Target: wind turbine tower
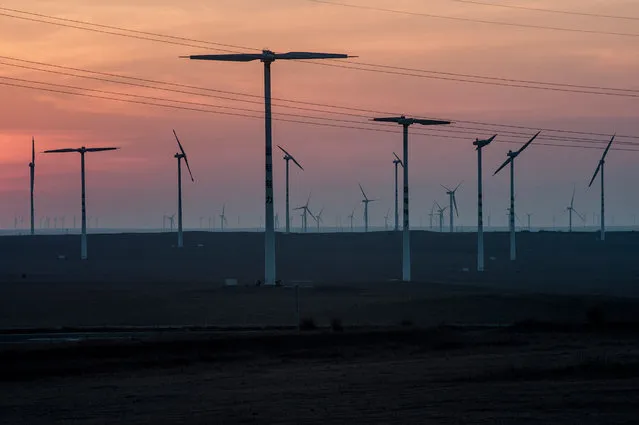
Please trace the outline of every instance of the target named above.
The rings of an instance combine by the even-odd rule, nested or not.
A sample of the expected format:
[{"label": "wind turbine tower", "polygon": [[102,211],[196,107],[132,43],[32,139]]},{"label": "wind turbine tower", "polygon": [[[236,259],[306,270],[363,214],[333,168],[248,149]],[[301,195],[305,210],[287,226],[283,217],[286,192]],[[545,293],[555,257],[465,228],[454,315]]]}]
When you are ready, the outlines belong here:
[{"label": "wind turbine tower", "polygon": [[394,151],[393,153],[395,158],[393,161],[395,172],[395,200],[394,204],[395,212],[395,221],[394,230],[397,231],[399,230],[399,222],[398,189],[398,165],[403,167],[403,163],[401,159],[397,155]]},{"label": "wind turbine tower", "polygon": [[353,232],[354,230],[353,224],[354,218],[354,214],[355,210],[354,208],[352,212],[349,216],[348,214],[348,217],[350,221],[350,231]]},{"label": "wind turbine tower", "polygon": [[222,215],[221,213],[220,216],[220,230],[224,232],[225,226],[227,223],[227,219],[225,213],[225,205],[223,205]]},{"label": "wind turbine tower", "polygon": [[477,272],[484,272],[484,249],[483,226],[483,221],[482,176],[482,149],[491,143],[497,136],[496,134],[490,138],[485,140],[481,140],[477,139],[473,144],[476,148],[478,155],[478,253]]},{"label": "wind turbine tower", "polygon": [[569,232],[572,232],[572,215],[573,211],[576,214],[584,221],[585,219],[578,211],[574,209],[575,188],[573,188],[573,192],[570,205],[566,209],[569,213]]},{"label": "wind turbine tower", "polygon": [[29,165],[30,171],[30,227],[31,235],[35,235],[35,223],[34,200],[34,190],[35,168],[35,142],[32,136],[32,159]]},{"label": "wind turbine tower", "polygon": [[289,161],[293,161],[295,165],[303,171],[304,171],[303,167],[300,164],[295,158],[284,149],[278,145],[278,148],[286,155],[282,158],[286,161],[286,233],[290,233],[290,214],[289,191]]},{"label": "wind turbine tower", "polygon": [[325,59],[342,59],[350,57],[344,54],[301,52],[277,53],[264,49],[261,53],[208,55],[193,55],[185,57],[194,60],[206,60],[240,62],[248,62],[258,60],[264,64],[264,82],[265,116],[265,211],[265,285],[276,285],[276,279],[274,209],[272,155],[272,124],[271,101],[271,64],[277,60],[302,60]]},{"label": "wind turbine tower", "polygon": [[452,190],[445,186],[441,185],[446,191],[447,195],[449,195],[450,204],[449,208],[450,216],[450,233],[454,233],[454,219],[453,208],[457,216],[459,216],[456,201],[456,192],[462,184],[460,182],[456,188]]},{"label": "wind turbine tower", "polygon": [[445,210],[449,207],[443,207],[443,208],[437,203],[439,218],[440,225],[439,223],[440,233],[443,232],[444,214]]},{"label": "wind turbine tower", "polygon": [[368,232],[369,221],[368,208],[368,204],[377,200],[374,199],[372,200],[368,198],[363,189],[360,183],[359,185],[360,189],[364,197],[362,201],[363,204],[364,202],[364,216],[365,232]]},{"label": "wind turbine tower", "polygon": [[80,153],[81,159],[81,198],[82,220],[81,251],[81,259],[85,261],[88,257],[87,252],[87,231],[86,208],[86,195],[85,172],[85,154],[88,152],[99,152],[116,150],[120,148],[114,147],[92,148],[83,147],[79,148],[70,148],[50,150],[44,151],[44,153]]},{"label": "wind turbine tower", "polygon": [[373,121],[382,122],[390,122],[400,124],[403,128],[403,184],[404,188],[403,193],[403,235],[402,250],[403,254],[402,279],[405,282],[411,282],[411,262],[410,239],[409,210],[409,178],[408,167],[409,163],[408,156],[408,128],[414,124],[418,124],[427,126],[434,125],[448,125],[451,121],[433,120],[410,118],[403,115],[399,117],[394,117],[374,118]]},{"label": "wind turbine tower", "polygon": [[310,214],[313,219],[315,219],[315,218],[310,210],[308,206],[309,206],[311,195],[310,193],[309,196],[305,205],[296,208],[293,210],[301,210],[302,212],[302,230],[305,234],[306,233],[308,229],[308,215]]},{"label": "wind turbine tower", "polygon": [[540,132],[538,132],[525,144],[516,152],[509,150],[507,154],[508,158],[495,172],[493,175],[495,175],[509,164],[510,164],[510,200],[509,217],[510,239],[510,261],[516,261],[516,250],[515,227],[515,209],[514,205],[515,201],[514,176],[514,169],[515,159],[536,139]]},{"label": "wind turbine tower", "polygon": [[589,188],[594,181],[599,171],[601,175],[601,215],[600,213],[601,224],[600,237],[601,241],[605,241],[605,208],[604,185],[604,170],[605,158],[615,138],[615,135],[613,135],[604,152],[600,160],[593,176],[589,184]]},{"label": "wind turbine tower", "polygon": [[180,151],[173,156],[177,159],[178,171],[178,248],[183,248],[183,228],[182,205],[182,181],[181,162],[183,158],[186,165],[190,175],[192,182],[195,182],[189,166],[188,159],[185,152],[174,129],[173,131],[174,135],[179,147]]}]

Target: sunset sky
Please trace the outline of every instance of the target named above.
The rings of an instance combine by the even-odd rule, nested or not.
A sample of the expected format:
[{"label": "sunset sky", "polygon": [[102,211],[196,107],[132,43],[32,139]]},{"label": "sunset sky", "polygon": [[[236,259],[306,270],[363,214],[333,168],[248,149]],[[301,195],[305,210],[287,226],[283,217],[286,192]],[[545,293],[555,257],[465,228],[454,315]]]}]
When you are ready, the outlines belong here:
[{"label": "sunset sky", "polygon": [[[599,133],[603,136],[546,132],[516,161],[516,210],[522,221],[532,212],[534,225],[567,224],[566,208],[576,184],[575,208],[589,219],[599,210],[599,182],[586,189],[610,133],[637,138],[620,137],[606,164],[607,215],[609,224],[630,224],[639,209],[639,195],[635,189],[639,176],[639,98],[508,87],[393,74],[378,71],[436,75],[369,67],[363,63],[451,73],[636,90],[619,92],[639,96],[639,33],[636,20],[568,15],[487,6],[447,0],[335,0],[340,3],[434,15],[629,34],[634,36],[579,33],[506,26],[321,4],[307,0],[182,0],[93,1],[85,0],[4,0],[0,12],[0,76],[29,82],[0,78],[0,82],[140,101],[121,93],[158,98],[146,101],[210,111],[179,110],[0,85],[0,195],[0,228],[13,228],[15,215],[28,221],[30,141],[34,135],[38,150],[83,146],[120,146],[120,151],[87,155],[88,216],[98,216],[102,227],[160,227],[163,215],[177,212],[175,144],[171,130],[175,128],[187,151],[196,182],[184,179],[185,226],[197,228],[200,217],[218,216],[224,203],[231,226],[256,226],[264,214],[264,166],[263,75],[261,63],[219,63],[178,59],[179,55],[254,51],[265,48],[277,51],[319,51],[358,55],[353,61],[358,69],[281,61],[273,65],[273,98],[355,108],[360,111],[274,101],[274,118],[390,131],[371,131],[274,121],[274,145],[283,145],[304,165],[305,172],[292,171],[292,205],[301,205],[312,191],[311,210],[325,209],[325,225],[334,225],[338,215],[343,222],[355,206],[358,226],[362,224],[360,182],[371,198],[380,199],[369,208],[372,225],[381,226],[393,200],[393,151],[401,154],[401,127],[366,122],[377,115],[400,114],[451,119],[458,123],[428,136],[413,134],[410,145],[412,226],[427,225],[432,202],[448,203],[440,184],[453,186],[465,181],[458,193],[461,225],[476,224],[476,154],[472,146],[473,138],[499,132],[498,141],[484,152],[485,201],[494,225],[505,225],[509,190],[508,171],[492,176],[509,151],[526,142],[536,130],[474,125],[466,121]],[[80,216],[80,160],[78,154],[48,155],[37,153],[36,216],[55,216]],[[639,18],[638,2],[609,0],[517,1],[486,0],[485,2]],[[7,9],[179,37],[172,44],[88,31],[24,19],[52,20]],[[133,81],[28,63],[23,60],[196,87],[163,86],[167,91],[40,71],[33,68],[120,81]],[[275,158],[275,204],[284,225],[284,162],[278,152]],[[85,89],[52,87],[48,82]],[[295,106],[316,111],[289,109],[277,105]],[[570,147],[545,146],[540,143],[574,145]],[[415,126],[412,133],[433,131]],[[574,139],[543,139],[565,135]],[[594,139],[598,144],[573,138]],[[253,116],[223,115],[218,112]]]}]

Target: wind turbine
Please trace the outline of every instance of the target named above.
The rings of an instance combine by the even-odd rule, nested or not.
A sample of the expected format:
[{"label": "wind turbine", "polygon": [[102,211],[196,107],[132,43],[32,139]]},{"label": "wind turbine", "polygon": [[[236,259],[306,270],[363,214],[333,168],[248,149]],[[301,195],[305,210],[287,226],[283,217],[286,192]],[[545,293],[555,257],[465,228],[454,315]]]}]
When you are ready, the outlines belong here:
[{"label": "wind turbine", "polygon": [[353,232],[354,228],[353,226],[354,216],[355,209],[354,208],[352,212],[349,216],[348,214],[348,217],[350,221],[350,231]]},{"label": "wind turbine", "polygon": [[437,203],[436,203],[438,210],[440,225],[440,232],[443,232],[443,220],[445,210],[449,207],[443,207],[443,208]]},{"label": "wind turbine", "polygon": [[224,231],[224,227],[226,223],[227,225],[227,219],[225,213],[225,203],[223,206],[222,214],[220,214],[220,230],[223,231]]},{"label": "wind turbine", "polygon": [[317,224],[317,231],[319,234],[320,230],[320,226],[323,221],[322,216],[322,214],[324,210],[324,208],[323,207],[320,211],[314,218]]},{"label": "wind turbine", "polygon": [[395,170],[395,201],[394,205],[395,211],[395,221],[394,230],[397,231],[399,230],[399,218],[398,195],[398,165],[403,167],[403,163],[400,159],[395,152],[393,152],[394,158],[393,162]]},{"label": "wind turbine", "polygon": [[30,223],[31,235],[35,235],[35,223],[34,200],[34,190],[35,168],[35,142],[32,136],[32,159],[29,165],[30,171]]},{"label": "wind turbine", "polygon": [[509,150],[507,154],[508,158],[495,172],[493,175],[495,175],[509,164],[510,164],[510,206],[509,213],[510,241],[510,260],[515,262],[516,258],[515,222],[515,214],[516,216],[514,205],[515,198],[514,191],[514,167],[515,159],[519,155],[536,139],[540,132],[538,132],[525,144],[516,152]]},{"label": "wind turbine", "polygon": [[303,171],[304,169],[296,159],[289,153],[278,144],[278,148],[286,155],[282,158],[286,161],[286,233],[290,233],[290,213],[289,192],[289,161],[291,160]]},{"label": "wind turbine", "polygon": [[310,202],[311,195],[309,192],[309,196],[305,205],[296,208],[293,210],[302,210],[302,229],[304,233],[306,233],[308,229],[308,214],[310,214],[312,218],[316,219],[315,218],[312,213],[308,207],[308,206]]},{"label": "wind turbine", "polygon": [[[388,230],[388,221],[390,213],[390,209],[389,209],[384,217],[385,225],[385,230]],[[397,219],[397,214],[396,217]]]},{"label": "wind turbine", "polygon": [[446,191],[447,195],[449,195],[450,205],[450,233],[454,233],[454,222],[453,207],[457,216],[459,216],[456,201],[456,191],[458,190],[462,183],[460,183],[452,190],[445,186],[441,185]]},{"label": "wind turbine", "polygon": [[116,150],[120,148],[114,147],[88,148],[84,147],[78,148],[67,148],[43,151],[46,153],[80,153],[81,159],[81,195],[82,217],[81,253],[81,259],[84,260],[88,259],[87,252],[87,233],[86,210],[86,203],[85,166],[85,154],[88,152],[98,152]]},{"label": "wind turbine", "polygon": [[574,209],[575,188],[573,188],[573,192],[570,205],[566,209],[569,213],[569,232],[572,232],[572,215],[573,211],[576,214],[584,221],[585,219],[578,211]]},{"label": "wind turbine", "polygon": [[193,60],[206,60],[240,62],[248,62],[258,60],[264,63],[265,123],[265,169],[266,175],[265,184],[265,285],[276,285],[276,279],[274,212],[272,154],[272,127],[271,104],[271,64],[277,60],[343,59],[350,57],[345,54],[301,52],[277,53],[265,49],[261,53],[243,54],[199,55],[184,56]]},{"label": "wind turbine", "polygon": [[450,121],[421,119],[415,118],[408,118],[403,115],[399,117],[374,118],[373,121],[380,122],[393,122],[403,126],[403,182],[404,186],[403,197],[403,236],[402,251],[403,253],[402,279],[405,283],[411,281],[411,263],[410,240],[409,209],[409,178],[408,167],[409,163],[408,156],[408,127],[414,124],[418,124],[427,126],[434,125],[445,125],[450,124]]},{"label": "wind turbine", "polygon": [[604,152],[601,158],[593,176],[589,184],[589,188],[600,171],[601,176],[601,212],[600,216],[601,222],[601,237],[600,235],[601,241],[605,241],[605,214],[604,181],[604,170],[605,158],[614,140],[616,135],[613,135]]},{"label": "wind turbine", "polygon": [[181,162],[183,158],[186,165],[190,175],[192,182],[195,182],[189,166],[188,159],[185,152],[174,129],[173,131],[174,135],[179,147],[180,151],[173,156],[177,159],[178,169],[178,248],[183,248],[183,230],[182,207],[182,181]]},{"label": "wind turbine", "polygon": [[359,185],[360,189],[364,197],[365,198],[361,201],[364,203],[364,216],[365,232],[368,232],[368,225],[369,221],[368,212],[368,204],[377,200],[374,199],[372,200],[368,198],[363,189],[360,183]]},{"label": "wind turbine", "polygon": [[434,213],[435,206],[436,202],[434,202],[431,208],[431,210],[429,214],[428,214],[430,221],[429,226],[432,231],[433,228],[433,218],[435,214]]},{"label": "wind turbine", "polygon": [[483,226],[483,221],[482,176],[482,149],[493,141],[497,136],[496,134],[489,139],[483,140],[476,139],[473,145],[478,147],[476,148],[478,155],[478,254],[477,271],[481,272],[484,271],[484,249]]}]

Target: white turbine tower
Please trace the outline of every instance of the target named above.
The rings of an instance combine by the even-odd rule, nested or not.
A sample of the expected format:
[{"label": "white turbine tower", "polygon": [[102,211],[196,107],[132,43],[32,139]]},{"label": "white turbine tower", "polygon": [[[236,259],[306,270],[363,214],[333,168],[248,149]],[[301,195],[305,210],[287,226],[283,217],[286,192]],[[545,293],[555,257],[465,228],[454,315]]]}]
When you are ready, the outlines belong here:
[{"label": "white turbine tower", "polygon": [[397,231],[399,230],[399,222],[398,189],[398,165],[403,167],[403,163],[394,151],[393,153],[395,158],[393,161],[395,172],[395,200],[394,204],[395,214],[395,219],[394,230]]},{"label": "white turbine tower", "polygon": [[344,54],[301,52],[277,53],[264,49],[261,53],[251,54],[192,55],[185,57],[194,60],[206,60],[240,62],[248,62],[258,60],[264,63],[265,123],[265,170],[266,174],[265,185],[265,285],[276,285],[276,279],[274,212],[272,153],[271,82],[271,64],[277,60],[302,60],[325,59],[342,59],[350,57]]},{"label": "white turbine tower", "polygon": [[404,187],[403,194],[403,221],[402,264],[402,279],[405,283],[411,281],[411,262],[410,239],[409,210],[409,175],[408,168],[409,164],[408,155],[408,127],[414,124],[418,124],[427,126],[434,125],[445,125],[450,124],[450,121],[432,120],[413,118],[408,118],[403,115],[399,117],[374,118],[373,121],[380,122],[392,122],[403,126],[403,183]]},{"label": "white turbine tower", "polygon": [[177,159],[178,179],[178,244],[178,248],[183,248],[183,229],[182,206],[182,181],[181,162],[183,158],[186,165],[190,175],[192,182],[195,182],[189,166],[188,159],[185,152],[174,129],[173,132],[179,148],[181,151],[173,156]]},{"label": "white turbine tower", "polygon": [[473,144],[476,148],[478,155],[478,254],[477,271],[480,272],[484,271],[484,249],[483,226],[483,214],[482,171],[482,149],[493,141],[497,136],[496,134],[490,138],[485,140],[481,140],[477,139]]},{"label": "white turbine tower", "polygon": [[458,190],[462,183],[460,183],[452,190],[445,186],[441,185],[446,191],[446,193],[449,197],[450,227],[450,233],[454,233],[454,218],[453,209],[457,216],[459,216],[456,201],[456,191]]},{"label": "white turbine tower", "polygon": [[320,211],[314,218],[317,224],[317,231],[319,234],[322,221],[323,223],[322,214],[324,210],[324,208],[323,207]]},{"label": "white turbine tower", "polygon": [[516,214],[514,206],[515,201],[514,176],[514,167],[515,159],[520,154],[536,139],[540,132],[538,132],[525,144],[516,152],[509,150],[507,154],[508,158],[495,172],[493,175],[495,175],[510,163],[510,200],[509,217],[510,239],[510,260],[515,262],[516,258],[515,219]]},{"label": "white turbine tower", "polygon": [[70,148],[50,150],[44,151],[44,153],[80,153],[81,159],[81,197],[82,219],[81,251],[81,259],[85,261],[88,257],[87,252],[87,231],[86,208],[86,195],[85,172],[85,154],[88,152],[98,152],[116,150],[120,148],[115,147],[89,148],[83,147],[79,148]]},{"label": "white turbine tower", "polygon": [[304,170],[300,164],[293,156],[280,146],[278,144],[278,148],[286,155],[282,158],[286,161],[286,233],[290,233],[290,213],[289,192],[289,161],[292,160],[303,172]]},{"label": "white turbine tower", "polygon": [[601,176],[601,212],[600,216],[601,222],[601,226],[600,235],[601,241],[605,241],[605,208],[604,185],[604,170],[605,158],[615,138],[615,135],[613,135],[604,152],[600,160],[593,176],[589,184],[589,188],[600,171]]},{"label": "white turbine tower", "polygon": [[360,183],[359,185],[360,189],[364,197],[365,198],[361,201],[364,205],[364,218],[365,232],[368,232],[369,221],[368,210],[368,204],[377,200],[374,199],[372,200],[368,198],[363,189]]},{"label": "white turbine tower", "polygon": [[568,211],[569,215],[569,232],[572,232],[572,214],[573,212],[584,221],[585,217],[580,214],[574,207],[575,189],[574,187],[570,205],[565,209]]},{"label": "white turbine tower", "polygon": [[31,235],[35,235],[35,222],[34,199],[34,190],[35,168],[35,142],[32,136],[32,160],[29,165],[30,171],[30,225]]}]

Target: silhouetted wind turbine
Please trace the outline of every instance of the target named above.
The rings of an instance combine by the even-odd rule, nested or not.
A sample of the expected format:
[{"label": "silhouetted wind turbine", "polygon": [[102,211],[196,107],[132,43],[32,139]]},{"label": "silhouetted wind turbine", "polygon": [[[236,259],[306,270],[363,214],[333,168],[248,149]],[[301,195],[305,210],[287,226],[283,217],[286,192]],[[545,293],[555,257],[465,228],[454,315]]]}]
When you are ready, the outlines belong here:
[{"label": "silhouetted wind turbine", "polygon": [[392,122],[403,126],[403,182],[404,186],[403,197],[403,256],[402,279],[405,283],[411,281],[411,264],[410,241],[409,208],[409,178],[408,167],[409,163],[408,158],[408,127],[414,124],[427,125],[445,125],[450,124],[450,121],[421,119],[415,118],[408,118],[403,115],[399,117],[394,117],[374,118],[373,121],[380,122]]},{"label": "silhouetted wind turbine", "polygon": [[324,208],[323,207],[320,211],[314,218],[317,224],[317,231],[319,234],[320,230],[320,226],[323,221],[322,216],[322,214],[324,210]]},{"label": "silhouetted wind turbine", "polygon": [[301,210],[302,212],[302,228],[303,232],[307,232],[308,228],[308,214],[310,214],[312,218],[315,218],[311,212],[308,206],[310,202],[311,195],[309,192],[309,196],[306,203],[302,206],[296,208],[293,210]]},{"label": "silhouetted wind turbine", "polygon": [[350,231],[353,232],[354,228],[353,229],[354,214],[355,210],[354,208],[352,212],[349,216],[348,214],[348,217],[350,221]]},{"label": "silhouetted wind turbine", "polygon": [[178,169],[178,248],[183,248],[183,229],[182,206],[182,182],[181,161],[183,158],[186,165],[190,175],[192,182],[195,182],[189,166],[188,159],[185,152],[174,129],[173,132],[179,148],[181,150],[173,156],[177,159]]},{"label": "silhouetted wind turbine", "polygon": [[44,151],[44,153],[80,153],[81,157],[81,194],[82,216],[81,254],[81,260],[87,260],[87,229],[85,192],[86,194],[85,175],[85,154],[88,152],[96,152],[116,150],[120,148],[115,147],[89,148],[83,147],[79,148],[70,148],[50,150]]},{"label": "silhouetted wind turbine", "polygon": [[443,207],[443,208],[437,203],[436,203],[438,210],[440,225],[440,232],[443,232],[443,220],[445,210],[449,207]]},{"label": "silhouetted wind turbine", "polygon": [[398,165],[403,167],[403,163],[400,159],[395,152],[393,152],[394,158],[393,162],[395,170],[395,200],[394,204],[395,214],[395,221],[394,230],[397,231],[399,230],[399,218],[398,195]]},{"label": "silhouetted wind turbine", "polygon": [[35,168],[35,142],[32,136],[32,159],[29,165],[30,171],[30,223],[31,235],[35,235],[35,222],[34,199],[34,190]]},{"label": "silhouetted wind turbine", "polygon": [[290,213],[289,192],[289,161],[291,160],[303,171],[304,169],[296,159],[289,153],[278,144],[278,148],[286,155],[282,158],[286,161],[286,233],[290,233]]},{"label": "silhouetted wind turbine", "polygon": [[388,221],[390,214],[390,209],[389,209],[384,217],[385,226],[385,230],[388,230]]},{"label": "silhouetted wind turbine", "polygon": [[482,149],[493,141],[497,136],[496,134],[490,138],[485,140],[481,140],[477,139],[473,144],[476,148],[478,155],[478,254],[477,271],[481,272],[484,271],[484,249],[483,226],[483,221],[482,176]]},{"label": "silhouetted wind turbine", "polygon": [[224,231],[224,227],[226,223],[227,225],[227,219],[225,213],[225,203],[223,206],[222,214],[220,214],[220,230],[223,231]]},{"label": "silhouetted wind turbine", "polygon": [[374,199],[372,200],[368,198],[363,189],[360,183],[359,185],[360,189],[364,197],[365,198],[361,201],[364,203],[364,216],[365,232],[368,232],[369,217],[368,214],[368,204],[377,200]]},{"label": "silhouetted wind turbine", "polygon": [[615,138],[615,135],[613,135],[604,152],[600,160],[593,176],[589,184],[589,188],[600,171],[601,176],[601,212],[600,216],[601,222],[601,226],[600,235],[601,241],[605,241],[605,209],[604,186],[604,170],[605,158]]},{"label": "silhouetted wind turbine", "polygon": [[266,147],[265,160],[266,165],[265,194],[265,280],[264,285],[276,285],[276,277],[275,246],[273,180],[272,157],[272,132],[271,99],[271,64],[277,60],[303,60],[326,59],[343,59],[351,56],[344,54],[302,52],[276,53],[264,49],[261,53],[243,54],[199,55],[184,56],[189,59],[198,60],[229,61],[234,62],[248,62],[258,60],[264,63],[265,122],[265,143]]},{"label": "silhouetted wind turbine", "polygon": [[570,205],[566,209],[569,213],[569,232],[572,232],[572,215],[573,211],[576,214],[584,221],[585,219],[574,207],[575,188],[573,188],[573,192]]},{"label": "silhouetted wind turbine", "polygon": [[536,139],[540,132],[538,132],[525,144],[516,152],[509,150],[507,154],[508,158],[495,172],[494,175],[495,175],[510,163],[510,203],[509,216],[510,238],[510,260],[515,262],[516,258],[515,222],[515,212],[514,203],[515,199],[514,194],[514,168],[515,158],[519,155]]},{"label": "silhouetted wind turbine", "polygon": [[449,195],[450,207],[450,233],[454,233],[454,222],[453,207],[457,216],[459,216],[456,201],[456,191],[458,190],[462,183],[460,183],[452,190],[445,186],[441,185],[446,191],[447,195]]}]

